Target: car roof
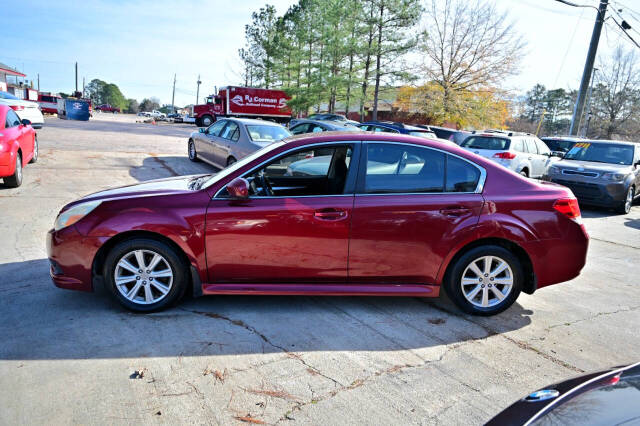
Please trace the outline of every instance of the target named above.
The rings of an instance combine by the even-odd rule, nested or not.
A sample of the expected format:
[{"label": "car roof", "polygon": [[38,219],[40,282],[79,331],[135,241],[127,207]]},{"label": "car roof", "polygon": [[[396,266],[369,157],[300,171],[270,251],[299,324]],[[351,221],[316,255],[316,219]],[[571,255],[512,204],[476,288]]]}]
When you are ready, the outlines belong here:
[{"label": "car roof", "polygon": [[220,120],[226,120],[233,121],[246,125],[259,125],[278,126],[276,127],[282,126],[281,124],[265,120],[255,119],[244,118],[230,117],[220,117],[219,121]]},{"label": "car roof", "polygon": [[362,125],[378,125],[382,127],[386,127],[398,130],[420,131],[421,132],[428,132],[431,130],[423,128],[398,122],[374,121],[367,121],[359,124]]},{"label": "car roof", "polygon": [[600,140],[584,139],[583,142],[595,144],[612,144],[623,145],[632,146],[636,146],[639,144],[636,142],[625,141],[613,140]]},{"label": "car roof", "polygon": [[296,122],[293,127],[295,127],[301,124],[309,123],[314,124],[316,124],[320,126],[331,127],[338,129],[351,128],[355,127],[353,126],[345,125],[335,122],[324,120],[302,119],[297,119]]}]

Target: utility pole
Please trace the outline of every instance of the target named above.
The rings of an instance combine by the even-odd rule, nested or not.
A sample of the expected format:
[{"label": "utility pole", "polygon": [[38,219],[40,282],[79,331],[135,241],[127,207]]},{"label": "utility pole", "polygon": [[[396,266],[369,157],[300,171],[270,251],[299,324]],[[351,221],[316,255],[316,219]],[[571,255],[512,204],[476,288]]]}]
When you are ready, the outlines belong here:
[{"label": "utility pole", "polygon": [[570,135],[577,135],[579,128],[579,123],[584,109],[586,93],[588,89],[592,73],[598,45],[608,4],[608,0],[600,0],[598,11],[596,18],[584,69],[580,86],[571,122],[570,131],[569,130]]},{"label": "utility pole", "polygon": [[[585,112],[589,121],[590,117],[590,106],[592,94],[593,87],[596,75],[598,68],[594,68],[588,93],[584,112]],[[580,130],[582,127],[582,123],[584,114],[580,118],[578,128],[578,136],[580,136]],[[583,137],[586,137],[586,133],[588,128],[588,120],[587,122],[587,126],[584,130]]]},{"label": "utility pole", "polygon": [[201,83],[200,76],[201,75],[198,75],[197,84],[197,88],[196,103],[195,103],[196,105],[199,104],[199,88]]},{"label": "utility pole", "polygon": [[39,72],[37,75],[37,83],[38,93],[40,90],[40,83]]},{"label": "utility pole", "polygon": [[79,91],[78,90],[78,64],[79,63],[75,62],[75,92]]},{"label": "utility pole", "polygon": [[174,72],[173,92],[172,95],[172,113],[176,112],[175,111],[174,103],[175,95],[176,76],[176,75]]},{"label": "utility pole", "polygon": [[85,93],[85,78],[83,75],[82,92],[82,96],[84,99]]}]

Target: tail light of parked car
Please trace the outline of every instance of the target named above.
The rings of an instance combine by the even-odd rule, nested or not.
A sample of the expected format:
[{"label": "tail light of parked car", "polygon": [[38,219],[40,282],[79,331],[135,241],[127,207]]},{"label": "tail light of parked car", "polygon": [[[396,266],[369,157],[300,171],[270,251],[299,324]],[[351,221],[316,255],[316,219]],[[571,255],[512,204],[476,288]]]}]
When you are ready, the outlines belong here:
[{"label": "tail light of parked car", "polygon": [[509,160],[516,158],[516,154],[512,152],[507,152],[500,152],[493,155],[494,158],[506,159],[510,159]]},{"label": "tail light of parked car", "polygon": [[570,219],[575,221],[581,224],[581,214],[577,198],[563,198],[555,201],[553,205],[553,208],[564,215]]},{"label": "tail light of parked car", "polygon": [[20,105],[13,105],[11,106],[10,106],[13,110],[18,111],[24,110],[24,106]]}]

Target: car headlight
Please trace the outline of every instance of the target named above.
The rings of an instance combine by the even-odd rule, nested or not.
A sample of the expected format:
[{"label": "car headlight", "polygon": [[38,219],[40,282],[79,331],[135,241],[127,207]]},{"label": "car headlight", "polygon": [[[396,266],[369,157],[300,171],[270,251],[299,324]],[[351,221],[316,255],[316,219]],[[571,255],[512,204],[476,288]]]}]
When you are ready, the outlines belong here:
[{"label": "car headlight", "polygon": [[617,173],[613,173],[609,172],[610,173],[605,173],[601,176],[604,180],[615,181],[623,181],[626,176],[626,174]]},{"label": "car headlight", "polygon": [[550,166],[548,172],[550,174],[560,174],[561,172],[560,168],[555,166]]},{"label": "car headlight", "polygon": [[55,231],[57,231],[68,226],[72,225],[77,222],[93,210],[100,205],[101,201],[91,201],[74,206],[58,215],[55,222],[54,227]]}]

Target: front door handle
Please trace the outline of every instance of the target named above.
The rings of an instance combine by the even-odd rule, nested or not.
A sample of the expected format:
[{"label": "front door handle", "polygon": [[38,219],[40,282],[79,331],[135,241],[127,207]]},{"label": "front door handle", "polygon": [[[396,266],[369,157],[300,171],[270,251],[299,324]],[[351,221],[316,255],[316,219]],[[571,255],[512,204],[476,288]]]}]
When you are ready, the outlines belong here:
[{"label": "front door handle", "polygon": [[465,207],[460,206],[458,207],[453,207],[445,208],[440,210],[440,213],[446,216],[454,217],[458,217],[470,214],[471,210],[470,209]]},{"label": "front door handle", "polygon": [[332,221],[333,220],[341,220],[347,217],[347,211],[333,208],[326,208],[324,209],[319,209],[314,212],[314,217],[320,220]]}]

